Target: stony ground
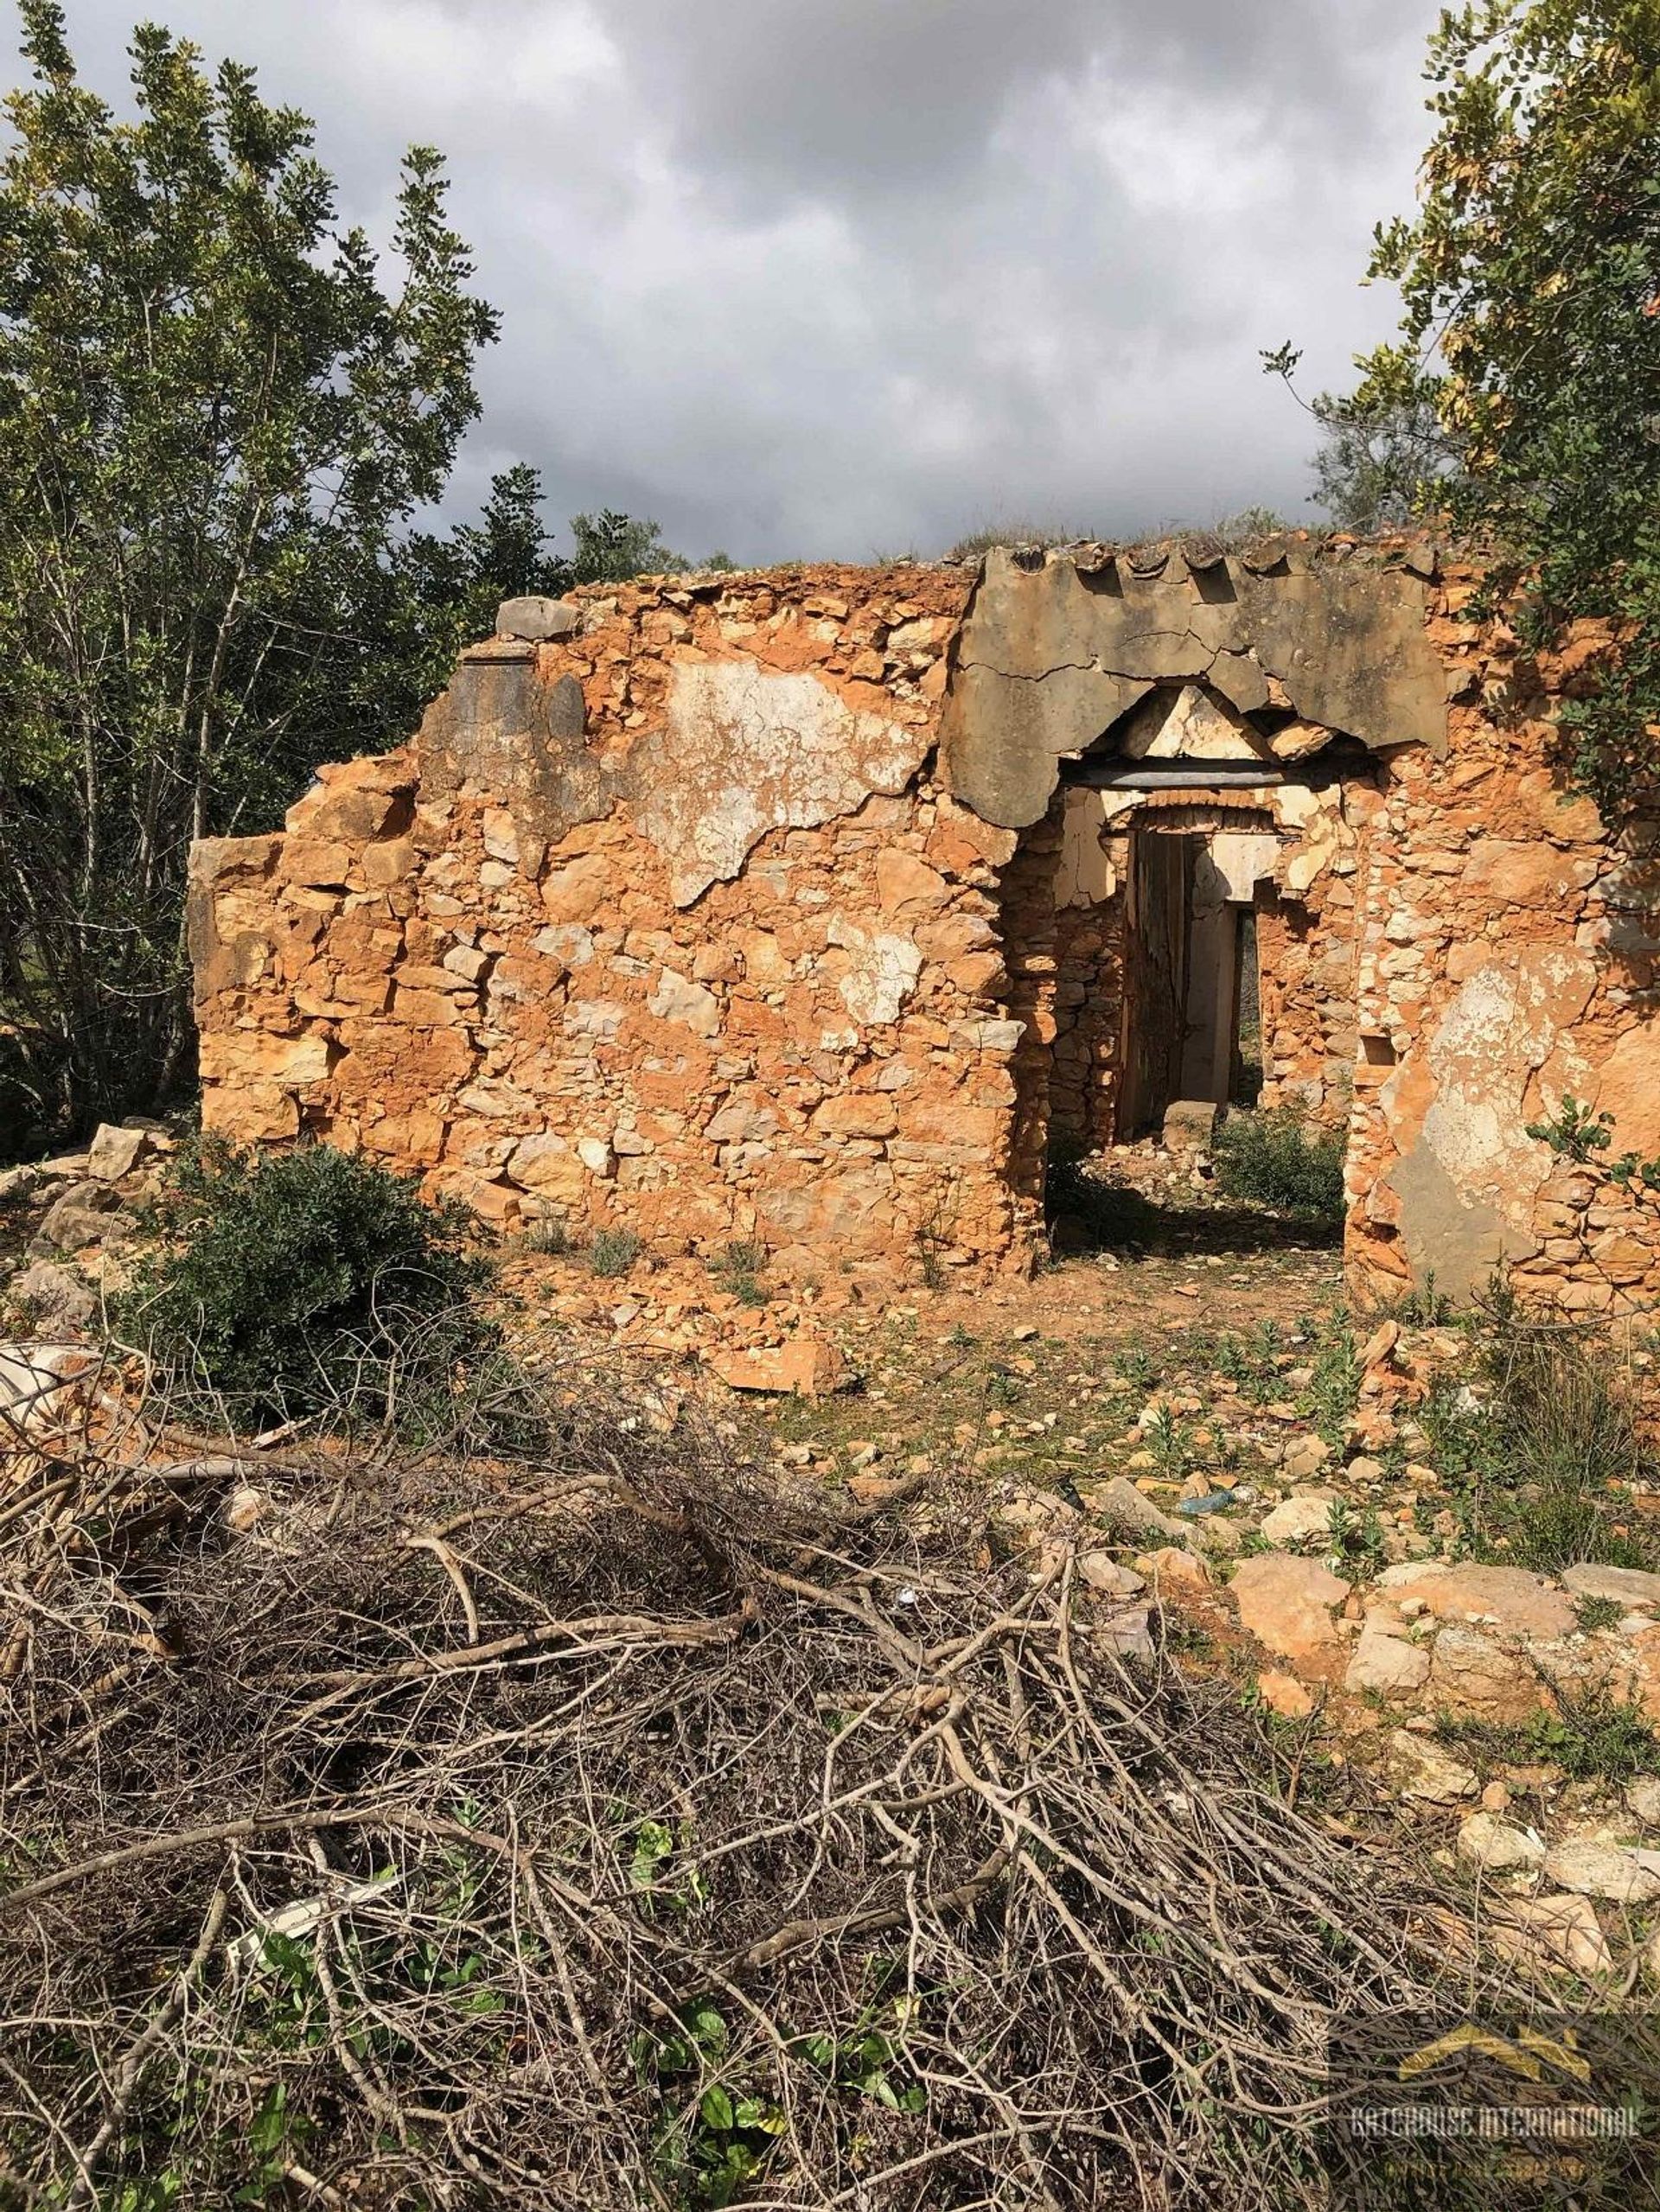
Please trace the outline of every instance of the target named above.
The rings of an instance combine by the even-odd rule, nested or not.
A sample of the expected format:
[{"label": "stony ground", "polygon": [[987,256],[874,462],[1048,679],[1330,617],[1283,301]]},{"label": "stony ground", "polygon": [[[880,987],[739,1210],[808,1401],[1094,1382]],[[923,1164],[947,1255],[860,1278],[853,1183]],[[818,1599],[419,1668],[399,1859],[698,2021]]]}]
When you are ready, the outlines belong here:
[{"label": "stony ground", "polygon": [[[1072,1252],[1029,1280],[969,1291],[919,1265],[913,1284],[843,1274],[808,1284],[779,1280],[757,1251],[654,1263],[620,1242],[575,1253],[510,1247],[501,1266],[501,1309],[516,1348],[531,1363],[583,1348],[650,1365],[670,1408],[697,1394],[730,1435],[793,1480],[844,1486],[861,1499],[923,1489],[935,1475],[982,1481],[993,1490],[999,1539],[1042,1574],[1068,1549],[1125,1650],[1170,1639],[1189,1665],[1230,1673],[1242,1700],[1280,1714],[1306,1788],[1347,1770],[1370,1775],[1406,1808],[1414,1832],[1472,1866],[1526,1939],[1582,1972],[1612,1972],[1652,1935],[1660,1886],[1660,1575],[1593,1559],[1545,1573],[1473,1537],[1472,1473],[1447,1447],[1446,1412],[1469,1395],[1472,1336],[1433,1299],[1351,1326],[1331,1235],[1216,1200],[1202,1168],[1145,1151],[1108,1163],[1114,1203],[1090,1214],[1108,1247],[1075,1228]],[[95,1329],[99,1284],[120,1278],[165,1133],[117,1143],[0,1188],[0,1269],[10,1272],[9,1331],[40,1339]],[[1660,1490],[1637,1481],[1615,1501],[1611,1525],[1631,1557],[1660,1552]],[[1622,1348],[1631,1384],[1645,1391],[1654,1352],[1641,1331]]]}]

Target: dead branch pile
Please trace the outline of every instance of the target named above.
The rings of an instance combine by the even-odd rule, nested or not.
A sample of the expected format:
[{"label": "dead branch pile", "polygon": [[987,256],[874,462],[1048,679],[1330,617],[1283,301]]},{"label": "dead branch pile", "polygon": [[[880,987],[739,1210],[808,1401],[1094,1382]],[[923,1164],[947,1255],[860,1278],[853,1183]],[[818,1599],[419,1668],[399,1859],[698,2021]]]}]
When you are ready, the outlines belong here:
[{"label": "dead branch pile", "polygon": [[985,1562],[983,1520],[973,1494],[931,1495],[866,1516],[769,1488],[692,1423],[670,1434],[568,1390],[540,1464],[237,1457],[147,1433],[142,1450],[37,1459],[0,1499],[0,1571],[10,1624],[0,1697],[0,2164],[20,2202],[580,2207],[1299,2207],[1327,2202],[1317,2143],[1328,2112],[1325,2035],[1334,2013],[1428,2005],[1449,1973],[1468,1992],[1484,1973],[1462,1918],[1420,1877],[1266,1784],[1237,1699],[1117,1658],[1065,1558],[1043,1578]]}]

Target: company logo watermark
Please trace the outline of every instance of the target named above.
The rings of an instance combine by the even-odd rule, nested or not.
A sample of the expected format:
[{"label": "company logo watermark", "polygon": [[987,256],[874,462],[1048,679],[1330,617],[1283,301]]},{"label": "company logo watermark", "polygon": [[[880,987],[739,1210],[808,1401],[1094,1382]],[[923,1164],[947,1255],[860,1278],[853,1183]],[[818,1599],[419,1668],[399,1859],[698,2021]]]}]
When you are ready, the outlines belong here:
[{"label": "company logo watermark", "polygon": [[1491,2202],[1514,2212],[1583,2202],[1660,2206],[1660,2014],[1602,2012],[1510,2018],[1394,2015],[1344,2020],[1333,2031],[1329,2052],[1334,2109],[1325,2146],[1335,2204],[1342,2212]]}]

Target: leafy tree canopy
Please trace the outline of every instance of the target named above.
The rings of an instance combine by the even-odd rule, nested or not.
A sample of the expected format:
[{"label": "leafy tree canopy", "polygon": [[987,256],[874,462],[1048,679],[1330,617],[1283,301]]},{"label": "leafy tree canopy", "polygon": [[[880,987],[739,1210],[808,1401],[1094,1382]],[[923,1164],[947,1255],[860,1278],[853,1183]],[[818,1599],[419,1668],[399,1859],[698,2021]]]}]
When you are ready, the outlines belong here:
[{"label": "leafy tree canopy", "polygon": [[1444,508],[1454,526],[1488,542],[1499,559],[1497,589],[1518,592],[1528,637],[1542,643],[1574,615],[1612,618],[1624,642],[1593,697],[1569,703],[1562,716],[1580,780],[1613,819],[1653,793],[1660,707],[1660,0],[1486,0],[1444,12],[1426,64],[1437,130],[1424,160],[1418,214],[1380,227],[1370,272],[1400,284],[1405,307],[1400,339],[1361,359],[1362,382],[1348,405],[1359,420],[1420,420],[1427,406],[1459,466],[1419,486],[1420,505]]},{"label": "leafy tree canopy", "polygon": [[10,137],[0,162],[0,1151],[18,1151],[105,1115],[157,1104],[188,1074],[191,1044],[182,895],[191,838],[271,827],[319,762],[403,736],[467,636],[487,632],[503,595],[674,564],[654,525],[612,513],[576,518],[574,562],[548,552],[536,471],[520,465],[497,476],[481,520],[444,538],[414,529],[412,518],[444,492],[460,437],[479,411],[473,367],[498,320],[476,290],[470,253],[446,218],[444,164],[418,146],[404,159],[390,258],[337,223],[335,194],[302,114],[261,100],[252,72],[228,61],[209,72],[196,48],[149,24],[132,35],[133,118],[121,120],[78,78],[58,0],[21,0],[29,84],[4,101]]}]

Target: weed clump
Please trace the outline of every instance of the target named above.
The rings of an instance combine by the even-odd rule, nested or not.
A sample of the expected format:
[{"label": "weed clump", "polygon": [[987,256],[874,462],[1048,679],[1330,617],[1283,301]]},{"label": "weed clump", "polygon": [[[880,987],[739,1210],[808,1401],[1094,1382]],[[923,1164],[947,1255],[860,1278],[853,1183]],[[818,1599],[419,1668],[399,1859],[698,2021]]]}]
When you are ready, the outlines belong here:
[{"label": "weed clump", "polygon": [[1642,1569],[1654,1565],[1651,1548],[1632,1535],[1629,1490],[1655,1481],[1655,1458],[1638,1425],[1636,1406],[1605,1326],[1524,1308],[1502,1280],[1487,1291],[1471,1320],[1472,1385],[1445,1383],[1433,1393],[1420,1417],[1438,1464],[1456,1493],[1471,1548],[1548,1574],[1585,1559]]},{"label": "weed clump", "polygon": [[603,1228],[595,1234],[589,1250],[589,1264],[594,1274],[605,1278],[618,1278],[627,1274],[643,1249],[642,1240],[637,1233],[627,1228]]},{"label": "weed clump", "polygon": [[367,1160],[317,1144],[285,1152],[249,1153],[210,1138],[182,1157],[151,1217],[161,1240],[111,1309],[121,1340],[144,1350],[180,1405],[216,1405],[237,1418],[279,1421],[335,1410],[377,1419],[448,1391],[458,1365],[495,1348],[495,1330],[473,1302],[489,1269],[467,1246],[468,1219],[457,1206],[426,1204],[410,1182]]},{"label": "weed clump", "polygon": [[1334,1224],[1342,1221],[1344,1151],[1339,1137],[1311,1127],[1288,1109],[1231,1112],[1217,1133],[1215,1146],[1218,1182],[1225,1195],[1254,1202],[1299,1218]]}]

